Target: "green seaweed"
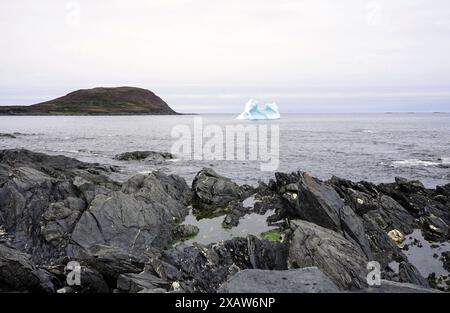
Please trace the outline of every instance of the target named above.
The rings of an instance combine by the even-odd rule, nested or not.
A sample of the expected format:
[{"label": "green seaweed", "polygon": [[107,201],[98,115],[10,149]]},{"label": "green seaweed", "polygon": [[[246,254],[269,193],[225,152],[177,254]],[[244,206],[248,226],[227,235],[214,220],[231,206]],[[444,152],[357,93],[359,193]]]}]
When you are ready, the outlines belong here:
[{"label": "green seaweed", "polygon": [[276,228],[268,231],[266,231],[260,234],[261,238],[270,241],[274,241],[281,242],[283,238],[283,233],[281,229],[280,228]]}]

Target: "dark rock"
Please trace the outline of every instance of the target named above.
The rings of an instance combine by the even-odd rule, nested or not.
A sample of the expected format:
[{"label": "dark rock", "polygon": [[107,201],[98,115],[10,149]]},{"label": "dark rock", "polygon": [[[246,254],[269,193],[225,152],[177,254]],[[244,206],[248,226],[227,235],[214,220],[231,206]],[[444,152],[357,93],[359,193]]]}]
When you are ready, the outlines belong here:
[{"label": "dark rock", "polygon": [[194,195],[184,179],[176,175],[167,175],[158,171],[156,171],[146,175],[139,174],[132,177],[127,181],[123,183],[121,190],[125,193],[130,194],[138,194],[139,197],[148,202],[151,201],[155,202],[166,203],[168,208],[174,206],[176,210],[171,210],[172,214],[177,215],[179,204],[175,202],[179,202],[186,206],[190,204],[193,196]]},{"label": "dark rock", "polygon": [[443,267],[448,271],[450,272],[450,251],[445,251],[447,252],[442,252],[441,256],[442,256]]},{"label": "dark rock", "polygon": [[89,203],[84,191],[78,187],[75,180],[83,180],[86,186],[96,186],[105,190],[118,189],[118,184],[112,181],[102,174],[93,174],[89,171],[97,165],[86,163],[62,156],[49,156],[24,150],[2,150],[0,154],[0,223],[4,229],[11,237],[11,243],[20,250],[30,254],[34,262],[43,263],[66,254],[64,250],[70,238],[70,234],[76,222]]},{"label": "dark rock", "polygon": [[415,266],[408,262],[401,262],[399,265],[399,278],[400,282],[407,283],[412,283],[412,284],[424,287],[430,287],[427,281],[419,272]]},{"label": "dark rock", "polygon": [[[274,206],[277,208],[282,207],[287,211],[287,215],[291,218],[300,218],[326,228],[337,231],[344,235],[347,239],[360,246],[368,258],[372,258],[370,247],[364,228],[362,218],[355,213],[362,210],[358,207],[363,200],[359,198],[370,198],[371,196],[357,196],[355,201],[348,201],[347,206],[341,198],[346,196],[345,192],[333,186],[338,182],[352,187],[351,182],[343,181],[337,178],[332,179],[330,183],[324,182],[312,177],[306,173],[300,172],[290,174],[276,173],[276,190],[282,201],[274,200],[271,204],[282,203]],[[284,218],[282,210],[277,210],[278,218]],[[358,188],[367,191],[368,187],[360,186]],[[374,192],[372,187],[369,192]],[[347,196],[347,200],[351,197]]]},{"label": "dark rock", "polygon": [[334,293],[339,291],[332,281],[326,276],[316,267],[308,267],[308,268],[280,271],[274,271],[251,269],[242,270],[234,275],[225,283],[221,287],[217,292],[228,293]]},{"label": "dark rock", "polygon": [[164,280],[169,281],[177,281],[181,279],[181,271],[172,265],[159,259],[151,259],[148,265],[154,273],[156,273],[158,277]]},{"label": "dark rock", "polygon": [[425,231],[425,237],[432,240],[434,239],[438,240],[441,238],[446,238],[449,234],[450,226],[440,218],[432,214],[430,215],[421,217],[420,220],[422,224]]},{"label": "dark rock", "polygon": [[204,168],[196,175],[192,183],[192,187],[194,194],[194,202],[197,208],[202,209],[208,209],[225,208],[232,201],[241,201],[248,197],[252,192],[251,188],[246,187],[242,187],[233,182],[229,179],[216,173],[213,169],[208,168]]},{"label": "dark rock", "polygon": [[[82,266],[81,278],[85,283],[80,287],[68,286],[67,291],[78,292],[108,292],[116,287],[118,277],[125,273],[140,273],[143,268],[143,262],[156,255],[163,249],[171,245],[174,226],[185,218],[188,212],[187,206],[191,201],[192,193],[184,180],[177,176],[157,172],[147,175],[138,175],[121,184],[110,180],[106,175],[107,167],[82,162],[61,156],[49,156],[24,150],[0,150],[0,212],[1,238],[19,250],[31,255],[31,261],[22,261],[22,267],[30,266],[25,270],[20,270],[19,280],[11,275],[4,275],[6,281],[2,283],[2,289],[15,290],[53,290],[64,286],[65,279],[64,268],[68,261],[75,260]],[[32,262],[47,268],[51,273],[37,268]],[[19,270],[12,267],[8,269],[13,273]]]},{"label": "dark rock", "polygon": [[231,202],[228,206],[226,211],[228,212],[225,217],[222,223],[222,227],[229,229],[234,227],[238,225],[241,218],[252,211],[248,208],[245,208],[241,202]]},{"label": "dark rock", "polygon": [[395,181],[401,191],[403,191],[407,193],[414,193],[426,191],[424,186],[420,181],[414,180],[409,180],[405,178],[399,177],[395,177]]},{"label": "dark rock", "polygon": [[123,184],[121,191],[115,191],[96,195],[89,208],[85,210],[72,231],[71,242],[67,250],[67,255],[77,258],[88,257],[92,246],[101,245],[117,248],[144,261],[153,256],[160,250],[168,247],[173,241],[173,230],[176,223],[182,221],[189,211],[186,205],[190,200],[191,195],[186,183],[180,178],[173,175],[168,176],[159,172],[155,172],[147,175],[136,175]]},{"label": "dark rock", "polygon": [[21,291],[42,292],[54,292],[55,288],[51,280],[49,273],[34,266],[30,259],[30,256],[11,247],[9,247],[3,244],[0,244],[0,291],[13,291],[17,292]]},{"label": "dark rock", "polygon": [[197,226],[188,224],[182,224],[177,226],[176,226],[174,230],[174,234],[175,238],[180,239],[185,239],[190,238],[198,234],[199,230],[199,229]]},{"label": "dark rock", "polygon": [[366,234],[366,230],[364,229],[363,220],[348,206],[344,206],[340,212],[341,225],[344,235],[347,239],[356,243],[362,250],[366,256],[369,260],[373,260],[372,252],[369,241]]},{"label": "dark rock", "polygon": [[120,274],[129,273],[140,273],[145,265],[133,256],[119,249],[105,246],[97,245],[92,247],[89,252],[89,256],[83,259],[78,260],[82,266],[86,266],[99,272],[110,288],[116,288],[117,280]]},{"label": "dark rock", "polygon": [[382,195],[376,200],[379,206],[376,210],[372,210],[366,213],[365,215],[370,218],[374,221],[384,230],[388,232],[394,229],[398,230],[404,234],[409,234],[413,231],[415,223],[414,217],[410,214],[400,205],[395,200],[388,196]]},{"label": "dark rock", "polygon": [[0,133],[0,138],[8,138],[13,139],[17,138],[15,135],[7,133]]},{"label": "dark rock", "polygon": [[[337,231],[341,228],[339,215],[344,203],[334,189],[330,186],[306,173],[299,172],[291,175],[288,179],[285,175],[280,179],[280,173],[277,177],[278,193],[289,202],[293,214],[292,217],[298,217],[329,229]],[[290,184],[282,184],[283,181],[288,181]]]},{"label": "dark rock", "polygon": [[108,293],[112,291],[101,274],[97,271],[88,267],[81,266],[80,278],[80,286],[71,286],[75,292],[86,293]]},{"label": "dark rock", "polygon": [[[163,195],[158,195],[156,190],[147,190],[132,194],[126,194],[120,191],[113,192],[106,195],[101,194],[96,196],[88,210],[85,211],[75,226],[71,238],[71,242],[66,253],[73,257],[82,257],[89,253],[91,246],[102,245],[118,248],[139,258],[145,258],[153,255],[156,249],[162,249],[168,246],[173,240],[172,230],[174,216],[180,219],[187,214],[187,208],[180,204],[171,207],[171,212],[166,209],[166,205],[156,201]],[[170,197],[166,195],[165,203],[170,203]]]},{"label": "dark rock", "polygon": [[167,152],[147,151],[134,151],[130,152],[126,152],[119,154],[117,154],[114,158],[121,161],[134,161],[139,160],[139,161],[143,160],[154,163],[159,163],[174,158],[172,154]]},{"label": "dark rock", "polygon": [[276,242],[262,241],[253,236],[249,236],[246,238],[237,238],[205,246],[198,245],[185,247],[179,246],[173,249],[163,252],[162,260],[167,263],[180,270],[183,280],[186,285],[185,289],[195,292],[216,292],[219,286],[227,280],[229,276],[243,269],[287,270],[287,245]]},{"label": "dark rock", "polygon": [[385,280],[381,280],[380,286],[370,287],[363,290],[363,292],[372,293],[439,293],[440,291],[435,289],[427,288],[407,283],[402,283]]},{"label": "dark rock", "polygon": [[384,230],[382,230],[378,224],[367,216],[365,215],[363,218],[363,224],[369,243],[372,255],[374,261],[378,261],[384,269],[392,260],[402,260],[406,258],[399,247],[390,239]]},{"label": "dark rock", "polygon": [[163,280],[148,272],[144,271],[144,272],[137,274],[133,273],[125,274],[120,275],[117,281],[117,287],[121,292],[135,293],[139,292],[145,289],[149,290],[156,289],[163,289],[168,290],[171,284],[167,281]]},{"label": "dark rock", "polygon": [[368,261],[361,249],[350,242],[341,235],[329,229],[324,228],[315,224],[304,221],[292,221],[291,224],[297,226],[292,236],[289,248],[289,263],[294,268],[300,268],[312,266],[316,266],[320,269],[341,289],[354,289],[363,288],[366,284],[366,268]]}]

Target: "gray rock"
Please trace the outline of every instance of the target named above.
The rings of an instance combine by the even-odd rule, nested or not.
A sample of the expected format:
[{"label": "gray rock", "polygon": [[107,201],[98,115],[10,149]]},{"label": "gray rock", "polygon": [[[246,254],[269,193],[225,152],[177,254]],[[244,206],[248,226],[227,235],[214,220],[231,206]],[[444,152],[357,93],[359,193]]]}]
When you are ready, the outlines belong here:
[{"label": "gray rock", "polygon": [[421,287],[413,284],[396,282],[385,280],[381,280],[380,286],[370,287],[363,290],[363,292],[370,293],[440,293],[440,291],[434,289]]},{"label": "gray rock", "polygon": [[248,196],[245,189],[230,180],[230,179],[220,175],[210,168],[204,168],[196,175],[192,183],[192,187],[194,194],[194,201],[197,208],[202,209],[210,209],[225,208],[232,200],[242,200]]},{"label": "gray rock", "polygon": [[162,162],[169,159],[173,159],[174,158],[172,154],[167,152],[147,151],[133,151],[131,152],[127,152],[116,155],[114,158],[118,160],[125,161],[129,161],[144,160],[149,162],[156,163]]},{"label": "gray rock", "polygon": [[70,237],[70,233],[82,212],[86,207],[88,201],[81,190],[74,184],[76,177],[83,179],[86,183],[107,189],[114,189],[119,186],[96,169],[97,165],[81,162],[77,160],[61,156],[49,156],[24,150],[1,150],[0,155],[0,223],[11,238],[11,243],[18,249],[31,255],[32,260],[38,264],[47,263],[51,260],[63,256]]},{"label": "gray rock", "polygon": [[404,234],[410,234],[413,230],[416,223],[413,216],[397,202],[389,196],[382,195],[374,201],[376,206],[379,208],[367,212],[366,215],[377,223],[381,228],[387,232],[396,229],[400,231]]},{"label": "gray rock", "polygon": [[218,293],[334,293],[339,291],[335,284],[316,267],[306,268],[282,271],[273,271],[253,269],[242,270],[234,275],[218,289]]},{"label": "gray rock", "polygon": [[152,271],[158,275],[161,279],[169,281],[177,281],[181,279],[181,271],[172,265],[159,259],[153,259],[149,262],[148,266]]},{"label": "gray rock", "polygon": [[137,274],[133,273],[125,274],[120,275],[117,281],[117,287],[120,291],[124,292],[135,293],[145,290],[159,289],[163,289],[167,290],[170,288],[171,284],[168,282],[159,278],[148,272],[144,271],[144,272]]},{"label": "gray rock", "polygon": [[371,247],[364,228],[363,221],[349,206],[345,206],[340,210],[341,227],[345,237],[351,241],[355,242],[361,248],[368,259],[372,261],[373,257]]},{"label": "gray rock", "polygon": [[111,290],[101,274],[94,269],[85,266],[81,266],[80,281],[80,286],[72,286],[72,288],[78,292],[85,293],[109,293]]},{"label": "gray rock", "polygon": [[0,133],[0,138],[8,138],[13,139],[17,138],[15,135],[7,133]]},{"label": "gray rock", "polygon": [[239,220],[244,216],[247,214],[251,213],[251,212],[250,208],[247,208],[243,206],[242,202],[231,202],[228,206],[226,211],[228,212],[225,217],[222,223],[222,227],[228,229],[235,227],[239,224]]},{"label": "gray rock", "polygon": [[82,266],[86,266],[96,271],[101,274],[103,278],[110,288],[115,288],[117,284],[117,280],[120,274],[131,273],[140,273],[144,267],[144,264],[134,257],[124,251],[117,248],[99,245],[96,245],[89,248],[88,257],[78,260]]},{"label": "gray rock", "polygon": [[399,281],[405,283],[410,283],[423,287],[428,288],[430,287],[427,280],[423,277],[415,266],[408,262],[401,262],[399,265]]},{"label": "gray rock", "polygon": [[197,226],[188,224],[180,224],[182,225],[178,225],[175,227],[174,234],[175,238],[180,239],[185,239],[190,238],[198,234],[199,230],[199,229]]},{"label": "gray rock", "polygon": [[305,267],[316,266],[321,270],[341,289],[355,289],[364,287],[366,284],[366,268],[368,260],[360,248],[346,239],[340,234],[333,231],[305,221],[294,221],[291,223],[298,227],[293,232],[289,248],[289,264],[294,268],[301,268]]},{"label": "gray rock", "polygon": [[243,269],[287,270],[287,248],[286,244],[260,240],[254,236],[249,236],[246,238],[235,238],[206,246],[199,245],[191,246],[179,246],[164,252],[161,259],[165,262],[180,270],[184,279],[185,286],[182,289],[194,292],[216,292],[219,286],[225,282],[230,276]]},{"label": "gray rock", "polygon": [[37,268],[30,260],[30,256],[11,247],[9,247],[3,244],[0,244],[0,291],[23,291],[46,292],[54,292],[55,288],[50,278],[50,274],[41,269]]},{"label": "gray rock", "polygon": [[[173,216],[169,212],[162,203],[144,201],[137,195],[132,195],[121,192],[113,192],[107,195],[100,195],[96,196],[88,210],[85,211],[77,223],[72,233],[71,242],[66,253],[72,257],[81,257],[87,254],[91,246],[102,245],[109,246],[121,249],[134,256],[141,258],[153,255],[154,249],[162,249],[168,246],[172,241]],[[184,210],[184,206],[178,205],[179,210]],[[177,215],[182,216],[181,211]],[[146,197],[151,198],[151,196],[144,195]]]},{"label": "gray rock", "polygon": [[[183,179],[175,175],[167,175],[157,172],[147,175],[137,175],[122,184],[112,181],[105,175],[109,167],[86,163],[62,156],[49,156],[24,150],[2,150],[0,154],[0,214],[1,236],[19,250],[30,254],[32,263],[46,265],[56,261],[51,270],[59,273],[59,279],[64,280],[63,272],[54,268],[61,265],[58,260],[67,256],[80,262],[86,269],[84,274],[85,280],[91,282],[78,292],[103,292],[116,285],[119,274],[142,271],[143,262],[171,244],[174,225],[184,219],[188,212],[187,206],[191,201],[192,193],[189,187]],[[36,289],[31,282],[22,288]],[[39,270],[38,274],[45,278],[44,273]],[[12,280],[12,276],[4,276]],[[12,282],[13,287],[18,285]]]},{"label": "gray rock", "polygon": [[276,181],[271,184],[281,202],[275,197],[272,201],[273,208],[277,209],[276,219],[281,219],[285,217],[292,218],[299,218],[338,232],[345,236],[348,240],[354,243],[360,247],[368,258],[372,259],[372,255],[361,217],[357,215],[353,206],[345,205],[341,196],[335,189],[332,182],[324,182],[309,175],[303,172],[299,172],[290,174],[276,173]]},{"label": "gray rock", "polygon": [[406,256],[402,252],[398,246],[390,239],[385,231],[380,228],[380,226],[366,215],[364,215],[363,219],[363,223],[366,235],[368,239],[372,255],[374,261],[378,261],[384,269],[392,261],[400,259],[406,259]]}]

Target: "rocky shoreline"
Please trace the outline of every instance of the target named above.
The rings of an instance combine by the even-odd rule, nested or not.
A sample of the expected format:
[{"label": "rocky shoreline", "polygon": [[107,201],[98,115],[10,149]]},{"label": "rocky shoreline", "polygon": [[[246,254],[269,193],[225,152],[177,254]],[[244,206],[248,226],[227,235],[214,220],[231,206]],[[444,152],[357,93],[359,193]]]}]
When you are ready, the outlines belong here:
[{"label": "rocky shoreline", "polygon": [[[241,186],[211,169],[204,169],[197,174],[191,187],[180,176],[161,173],[138,174],[123,182],[114,181],[108,175],[118,169],[112,166],[86,163],[63,156],[50,156],[25,150],[1,150],[0,155],[0,292],[282,292],[424,292],[449,291],[448,250],[429,259],[442,265],[443,272],[423,274],[409,252],[424,243],[412,237],[418,230],[435,251],[448,246],[450,239],[450,184],[432,189],[425,188],[420,182],[397,178],[395,182],[376,185],[368,182],[354,182],[335,177],[323,182],[303,172],[289,173],[276,173],[274,179],[256,186]],[[194,225],[181,225],[191,209],[200,217],[224,215],[223,227],[233,228],[248,214],[273,212],[266,222],[277,227],[278,236],[263,238],[251,235],[204,245],[174,244],[198,233]],[[368,263],[374,261],[381,265],[381,286],[368,286]],[[81,268],[81,284],[69,285],[67,277],[71,270],[67,265],[74,260]],[[244,204],[249,197],[255,198],[251,206]]]}]

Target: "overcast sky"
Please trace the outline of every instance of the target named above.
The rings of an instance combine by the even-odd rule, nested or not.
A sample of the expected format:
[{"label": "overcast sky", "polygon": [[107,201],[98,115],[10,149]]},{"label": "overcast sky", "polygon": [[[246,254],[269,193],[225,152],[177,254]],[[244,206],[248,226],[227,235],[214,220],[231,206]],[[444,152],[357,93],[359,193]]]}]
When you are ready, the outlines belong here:
[{"label": "overcast sky", "polygon": [[358,111],[450,111],[450,0],[271,0],[143,0],[139,1],[109,0],[66,1],[58,0],[28,1],[24,0],[6,1],[0,3],[0,104],[29,104],[49,99],[84,87],[130,85],[149,89],[161,96],[175,109],[184,112],[238,112],[249,97],[267,101],[277,101],[282,111],[315,112]]}]

